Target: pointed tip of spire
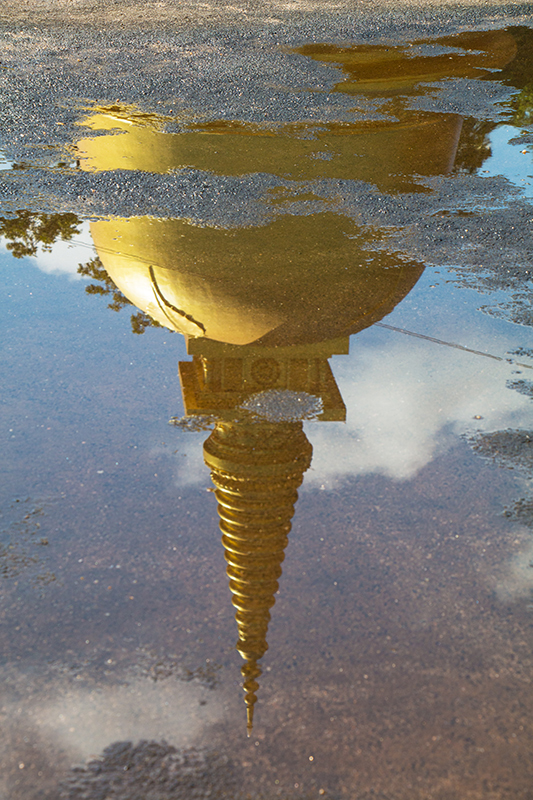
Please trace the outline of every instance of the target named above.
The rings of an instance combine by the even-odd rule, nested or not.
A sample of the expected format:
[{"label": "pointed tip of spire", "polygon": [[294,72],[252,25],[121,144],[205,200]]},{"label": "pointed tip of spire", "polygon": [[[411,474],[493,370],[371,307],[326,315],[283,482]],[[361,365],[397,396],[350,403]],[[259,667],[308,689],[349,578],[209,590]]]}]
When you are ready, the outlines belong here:
[{"label": "pointed tip of spire", "polygon": [[248,706],[247,709],[247,737],[250,738],[252,733],[253,725],[253,718],[254,710],[253,706]]}]

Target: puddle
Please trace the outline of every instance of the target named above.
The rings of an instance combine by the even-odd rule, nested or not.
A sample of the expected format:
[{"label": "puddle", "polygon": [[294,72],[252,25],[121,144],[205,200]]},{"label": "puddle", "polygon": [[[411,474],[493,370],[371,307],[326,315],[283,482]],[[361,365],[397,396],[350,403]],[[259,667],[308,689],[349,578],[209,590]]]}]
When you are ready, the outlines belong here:
[{"label": "puddle", "polygon": [[531,197],[533,193],[532,185],[533,177],[533,153],[531,144],[527,145],[517,137],[517,128],[507,125],[499,125],[489,135],[489,145],[491,154],[483,163],[481,170],[481,175],[494,176],[502,175],[521,190],[526,197]]},{"label": "puddle", "polygon": [[[161,31],[156,45],[143,31],[134,45],[147,56],[134,74],[125,42],[104,39],[96,59],[91,31],[80,32],[79,60],[57,43],[52,28],[22,58],[5,31],[2,62],[7,69],[5,160],[0,163],[0,257],[8,293],[3,323],[5,392],[0,545],[2,673],[1,798],[172,797],[414,799],[528,798],[531,784],[531,679],[533,344],[531,330],[532,30],[518,27],[381,44],[279,43],[269,49],[230,40],[217,64],[219,43],[188,42]],[[38,51],[44,79],[32,77],[30,66]]]}]

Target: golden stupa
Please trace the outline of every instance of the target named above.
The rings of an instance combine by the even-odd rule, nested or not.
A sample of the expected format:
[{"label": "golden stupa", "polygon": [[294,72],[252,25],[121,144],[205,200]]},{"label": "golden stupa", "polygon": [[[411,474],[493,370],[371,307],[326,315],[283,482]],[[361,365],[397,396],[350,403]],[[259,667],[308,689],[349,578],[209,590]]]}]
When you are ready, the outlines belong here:
[{"label": "golden stupa", "polygon": [[266,636],[299,486],[313,454],[303,430],[299,406],[315,400],[314,417],[320,420],[344,420],[346,410],[327,360],[334,354],[348,353],[349,337],[385,317],[412,288],[422,272],[422,266],[373,247],[383,237],[380,231],[361,226],[336,203],[313,195],[313,181],[319,179],[365,180],[384,192],[421,191],[415,176],[446,173],[453,164],[462,121],[459,115],[410,111],[404,99],[421,92],[420,82],[452,76],[478,77],[512,59],[516,50],[512,36],[502,30],[440,39],[410,54],[408,47],[337,47],[313,44],[292,52],[299,58],[307,57],[341,66],[347,77],[334,90],[389,101],[388,110],[378,121],[262,127],[227,121],[184,124],[182,133],[165,133],[165,118],[123,104],[92,109],[79,124],[101,134],[80,139],[76,149],[82,170],[128,169],[161,172],[188,167],[230,177],[263,171],[280,177],[280,187],[269,192],[271,217],[260,224],[229,228],[195,224],[188,219],[112,218],[90,224],[96,251],[109,275],[126,297],[161,325],[184,334],[192,361],[179,363],[186,417],[207,415],[216,424],[204,447],[204,457],[216,489],[221,531],[239,634],[237,648],[246,664],[242,667],[249,732],[252,724],[260,660],[267,648]]}]

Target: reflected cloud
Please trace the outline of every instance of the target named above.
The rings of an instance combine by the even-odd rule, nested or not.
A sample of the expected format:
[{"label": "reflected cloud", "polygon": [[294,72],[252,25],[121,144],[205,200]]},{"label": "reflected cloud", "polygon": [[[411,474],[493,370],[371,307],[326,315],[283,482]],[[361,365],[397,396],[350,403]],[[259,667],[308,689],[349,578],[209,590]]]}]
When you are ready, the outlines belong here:
[{"label": "reflected cloud", "polygon": [[[36,255],[25,255],[29,262],[43,272],[52,275],[63,275],[72,280],[85,280],[78,270],[78,265],[89,260],[94,253],[90,232],[90,223],[78,221],[79,233],[74,234],[68,241],[60,239],[54,240],[53,249],[47,247],[41,242],[36,243]],[[0,251],[7,254],[12,251],[6,246],[10,241],[0,236]]]},{"label": "reflected cloud", "polygon": [[[72,759],[78,761],[97,756],[106,746],[115,741],[149,739],[164,739],[178,747],[190,745],[206,727],[222,717],[223,709],[221,701],[198,684],[171,679],[155,682],[144,679],[132,680],[125,685],[78,689],[72,686],[65,690],[60,686],[48,688],[47,697],[35,698],[32,709],[28,713],[28,721],[45,739],[55,742],[58,749],[70,751]],[[210,703],[201,706],[208,692]]]},{"label": "reflected cloud", "polygon": [[153,787],[157,786],[157,800],[176,800],[181,797],[199,800],[224,800],[230,797],[236,800],[240,782],[238,772],[228,758],[217,753],[195,748],[178,749],[164,741],[143,740],[135,745],[128,741],[119,741],[106,748],[98,759],[88,763],[84,769],[76,768],[62,784],[64,800],[85,800],[89,797],[98,800],[104,795],[111,796],[116,800],[131,800],[135,797],[153,796]]},{"label": "reflected cloud", "polygon": [[[117,743],[122,743],[122,752],[128,742],[141,742],[137,749],[137,771],[133,777],[134,782],[150,775],[137,774],[144,760],[148,774],[153,766],[143,749],[149,740],[163,743],[166,757],[172,756],[174,774],[180,767],[180,756],[176,750],[192,747],[209,728],[223,717],[224,710],[222,697],[194,681],[185,682],[174,678],[156,681],[143,677],[123,680],[119,683],[95,686],[84,682],[79,686],[61,674],[57,677],[44,673],[38,680],[38,687],[32,679],[31,703],[21,705],[19,692],[27,692],[28,675],[9,671],[2,676],[6,691],[1,713],[4,721],[0,741],[0,797],[4,800],[37,800],[44,788],[50,792],[46,797],[56,797],[61,779],[72,765],[92,759],[117,761]],[[90,779],[94,769],[83,779],[83,771],[73,772],[68,783],[72,792],[61,797],[97,797],[97,785],[93,786]],[[189,762],[203,761],[204,770],[214,760],[190,753]],[[207,782],[218,774],[216,769],[210,769],[206,778]],[[112,751],[113,759],[101,754],[107,748]],[[76,793],[84,786],[89,795]],[[115,775],[115,781],[120,786],[119,775]]]},{"label": "reflected cloud", "polygon": [[391,340],[386,349],[368,346],[353,356],[354,363],[346,364],[340,358],[334,366],[334,371],[348,409],[346,426],[328,426],[327,431],[318,426],[308,425],[307,430],[315,446],[315,457],[305,482],[310,488],[320,484],[332,488],[337,480],[354,475],[379,474],[398,480],[410,479],[437,455],[449,447],[459,434],[480,430],[494,430],[518,424],[527,426],[533,422],[533,405],[528,398],[509,391],[505,384],[510,371],[509,365],[478,358],[470,354],[460,354],[429,344]]},{"label": "reflected cloud", "polygon": [[[524,530],[524,537],[528,538],[522,542],[523,548],[521,551],[511,558],[506,567],[506,574],[496,584],[495,588],[496,594],[499,600],[507,603],[516,601],[525,598],[532,598],[533,592],[533,538],[529,531]],[[533,604],[528,607],[533,609]]]},{"label": "reflected cloud", "polygon": [[[209,484],[208,474],[203,459],[202,448],[205,437],[205,432],[202,433],[190,431],[180,432],[177,449],[173,458],[174,480],[176,486],[181,487],[204,485],[207,487]],[[168,455],[168,451],[161,449],[158,455]]]}]

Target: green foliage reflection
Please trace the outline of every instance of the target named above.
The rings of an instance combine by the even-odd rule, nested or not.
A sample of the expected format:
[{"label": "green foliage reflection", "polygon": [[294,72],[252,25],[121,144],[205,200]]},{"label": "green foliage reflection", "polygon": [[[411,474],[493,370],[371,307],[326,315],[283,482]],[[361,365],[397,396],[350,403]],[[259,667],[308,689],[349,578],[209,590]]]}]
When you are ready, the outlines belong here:
[{"label": "green foliage reflection", "polygon": [[[39,249],[51,253],[53,244],[58,241],[68,241],[80,233],[81,219],[72,213],[54,214],[38,213],[25,210],[18,210],[13,218],[0,218],[0,237],[4,240],[6,248],[16,258],[32,257],[37,255]],[[81,275],[92,279],[97,282],[89,284],[84,290],[90,295],[112,296],[108,308],[118,313],[122,308],[133,305],[121,292],[109,276],[98,257],[95,257],[85,264],[80,264],[77,271]],[[157,322],[141,311],[131,315],[132,333],[142,334],[147,327],[161,327]]]},{"label": "green foliage reflection", "polygon": [[[112,310],[118,312],[124,307],[132,305],[131,301],[120,291],[105,269],[99,257],[97,256],[86,263],[79,265],[77,270],[80,275],[90,278],[98,282],[89,284],[85,289],[86,293],[90,294],[110,297],[111,301],[107,307]],[[138,314],[131,314],[131,326],[133,334],[143,334],[147,327],[161,327],[161,325],[143,312],[139,310]]]},{"label": "green foliage reflection", "polygon": [[508,28],[509,32],[513,34],[517,45],[517,54],[514,60],[500,72],[497,77],[502,82],[519,90],[518,94],[510,101],[509,106],[512,112],[511,124],[518,126],[531,124],[533,120],[533,29],[521,26]]},{"label": "green foliage reflection", "polygon": [[79,233],[80,219],[73,213],[57,214],[36,213],[25,210],[19,210],[15,218],[0,218],[0,236],[6,240],[6,248],[17,258],[36,255],[39,247],[46,251],[51,252],[53,243],[60,239],[64,241],[71,240],[73,236]]}]

